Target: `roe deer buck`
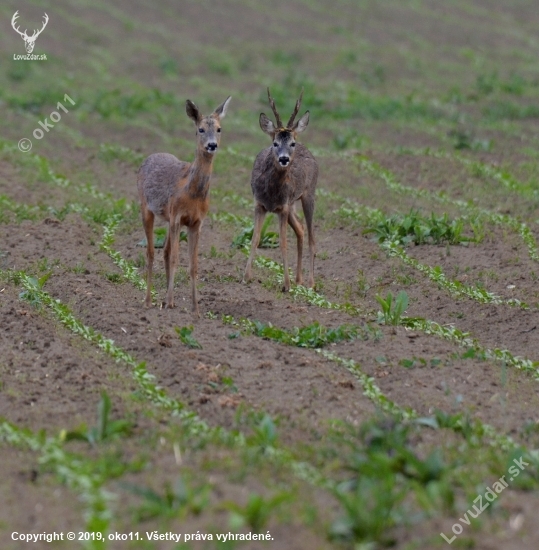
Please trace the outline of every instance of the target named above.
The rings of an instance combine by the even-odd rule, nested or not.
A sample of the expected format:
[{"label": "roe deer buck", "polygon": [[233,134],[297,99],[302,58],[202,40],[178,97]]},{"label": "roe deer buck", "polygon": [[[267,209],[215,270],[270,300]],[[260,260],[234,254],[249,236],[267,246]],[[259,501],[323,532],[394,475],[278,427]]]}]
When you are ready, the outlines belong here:
[{"label": "roe deer buck", "polygon": [[168,222],[168,229],[164,250],[167,290],[164,308],[174,308],[173,288],[175,271],[178,263],[180,226],[185,225],[188,230],[188,244],[192,301],[192,311],[199,316],[196,286],[198,242],[201,226],[209,207],[209,191],[214,155],[219,145],[221,128],[220,121],[226,114],[231,96],[211,114],[204,117],[192,101],[186,100],[186,113],[196,124],[197,146],[195,160],[191,163],[184,162],[167,153],[155,153],[146,158],[139,169],[137,182],[141,206],[142,219],[147,241],[147,290],[145,302],[147,307],[151,307],[151,289],[154,254],[153,228],[155,215],[160,216]]},{"label": "roe deer buck", "polygon": [[261,230],[264,218],[267,212],[277,213],[279,217],[280,250],[283,258],[284,274],[284,282],[283,291],[287,292],[290,288],[287,254],[286,223],[290,224],[296,235],[297,241],[297,261],[296,284],[302,284],[302,259],[304,232],[302,225],[295,212],[295,201],[301,200],[309,238],[310,270],[308,286],[314,288],[314,268],[315,246],[313,223],[315,192],[318,175],[318,166],[316,160],[306,147],[296,142],[296,136],[305,130],[309,121],[309,110],[296,123],[293,123],[302,102],[303,90],[295,104],[295,108],[286,126],[282,122],[268,88],[268,99],[276,120],[276,127],[264,113],[260,114],[259,122],[262,130],[272,138],[273,144],[259,153],[256,157],[251,176],[251,185],[256,204],[255,208],[254,227],[250,255],[245,269],[244,278],[245,283],[251,279],[252,263],[259,243]]}]

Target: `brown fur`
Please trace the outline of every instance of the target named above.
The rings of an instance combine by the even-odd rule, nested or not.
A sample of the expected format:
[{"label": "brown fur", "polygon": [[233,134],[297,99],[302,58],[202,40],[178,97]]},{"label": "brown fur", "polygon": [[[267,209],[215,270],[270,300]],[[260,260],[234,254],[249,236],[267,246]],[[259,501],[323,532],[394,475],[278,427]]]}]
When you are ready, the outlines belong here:
[{"label": "brown fur", "polygon": [[306,147],[296,142],[297,135],[307,127],[309,120],[308,110],[299,121],[293,124],[301,103],[302,92],[286,128],[282,128],[282,123],[268,88],[268,99],[277,121],[277,127],[262,113],[260,117],[260,125],[263,131],[272,137],[273,145],[259,153],[255,160],[251,178],[251,185],[256,204],[254,226],[250,255],[245,269],[244,278],[245,283],[251,279],[252,265],[260,239],[261,230],[266,212],[278,213],[279,219],[280,250],[283,258],[284,274],[283,291],[289,291],[290,287],[287,253],[286,226],[287,222],[295,232],[297,240],[297,260],[296,283],[302,285],[302,259],[304,232],[302,225],[295,212],[295,201],[301,201],[308,231],[310,259],[309,287],[314,287],[314,270],[315,242],[313,224],[315,193],[318,175],[318,166],[316,160]]},{"label": "brown fur", "polygon": [[220,141],[220,120],[225,116],[230,97],[209,116],[202,116],[195,105],[189,99],[186,104],[186,112],[196,125],[197,131],[197,147],[195,159],[192,163],[184,162],[167,153],[156,153],[147,157],[139,169],[137,181],[143,224],[147,240],[147,290],[145,302],[147,307],[151,307],[151,289],[154,252],[153,230],[155,215],[163,218],[169,223],[164,250],[165,267],[167,280],[167,291],[164,307],[169,308],[174,307],[173,287],[175,273],[179,257],[179,235],[181,226],[187,226],[192,304],[192,311],[199,317],[199,312],[196,288],[196,280],[198,268],[198,243],[201,226],[209,207],[209,188],[214,156]]}]

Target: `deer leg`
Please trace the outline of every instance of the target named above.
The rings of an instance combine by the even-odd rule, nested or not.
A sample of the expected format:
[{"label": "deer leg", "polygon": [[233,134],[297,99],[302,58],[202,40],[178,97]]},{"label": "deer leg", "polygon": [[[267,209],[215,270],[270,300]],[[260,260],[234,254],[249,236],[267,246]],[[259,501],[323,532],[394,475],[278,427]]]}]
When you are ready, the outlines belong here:
[{"label": "deer leg", "polygon": [[180,223],[172,219],[169,223],[169,227],[165,244],[164,254],[166,275],[167,277],[167,290],[164,308],[174,308],[174,299],[173,292],[175,271],[178,263],[179,251],[179,235]]},{"label": "deer leg", "polygon": [[243,282],[250,282],[252,275],[252,263],[256,254],[256,249],[258,248],[263,222],[267,212],[263,205],[257,204],[255,208],[254,226],[250,254],[246,266],[243,279]]},{"label": "deer leg", "polygon": [[152,275],[154,256],[153,226],[155,216],[151,211],[143,206],[142,209],[142,217],[144,229],[147,241],[147,249],[146,253],[147,261],[147,274],[146,278],[147,288],[145,302],[146,307],[151,307],[152,305],[151,295]]},{"label": "deer leg", "polygon": [[200,221],[192,227],[188,227],[188,247],[189,253],[190,275],[192,302],[192,310],[196,317],[200,317],[196,285],[198,269],[198,244],[201,225]]},{"label": "deer leg", "polygon": [[287,236],[286,234],[287,224],[289,217],[289,209],[286,205],[279,213],[279,229],[280,247],[281,253],[283,260],[284,280],[283,289],[282,287],[283,292],[288,292],[290,289],[290,280],[288,267],[287,250]]},{"label": "deer leg", "polygon": [[307,227],[309,243],[309,254],[310,270],[308,286],[310,288],[314,288],[315,284],[314,279],[314,260],[316,253],[316,248],[313,223],[315,198],[314,200],[314,196],[302,197],[302,205]]},{"label": "deer leg", "polygon": [[302,275],[302,255],[303,249],[304,231],[301,223],[297,216],[293,204],[289,211],[288,222],[292,228],[296,235],[297,241],[297,263],[296,280],[296,284],[301,285],[303,284]]}]

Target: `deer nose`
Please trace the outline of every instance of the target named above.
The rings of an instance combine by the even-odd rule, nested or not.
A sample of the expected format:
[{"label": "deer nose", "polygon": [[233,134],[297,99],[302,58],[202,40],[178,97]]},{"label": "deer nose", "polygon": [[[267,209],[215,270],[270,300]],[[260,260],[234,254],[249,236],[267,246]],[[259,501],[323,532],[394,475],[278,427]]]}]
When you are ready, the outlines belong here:
[{"label": "deer nose", "polygon": [[288,165],[290,159],[288,156],[282,155],[283,156],[279,156],[279,162],[283,167]]},{"label": "deer nose", "polygon": [[207,151],[213,152],[217,149],[218,145],[218,144],[214,142],[209,142],[206,147]]}]

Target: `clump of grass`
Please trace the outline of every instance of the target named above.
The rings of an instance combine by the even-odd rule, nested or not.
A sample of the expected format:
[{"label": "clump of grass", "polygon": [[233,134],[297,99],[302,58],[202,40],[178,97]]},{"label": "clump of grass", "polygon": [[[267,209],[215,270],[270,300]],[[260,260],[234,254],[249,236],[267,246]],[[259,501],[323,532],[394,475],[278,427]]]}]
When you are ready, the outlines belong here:
[{"label": "clump of grass", "polygon": [[275,495],[265,498],[264,496],[254,493],[250,494],[246,504],[242,506],[234,502],[226,502],[223,506],[231,511],[230,524],[233,529],[240,529],[247,526],[253,533],[261,533],[268,523],[272,516],[281,506],[292,498],[290,493],[286,491],[279,491]]},{"label": "clump of grass", "polygon": [[168,92],[163,92],[158,89],[154,88],[153,89],[136,91],[129,93],[124,93],[118,89],[99,91],[93,101],[88,102],[90,110],[97,113],[106,119],[116,116],[124,118],[131,118],[142,112],[148,112],[165,107],[180,107],[180,103],[172,93]]},{"label": "clump of grass", "polygon": [[388,120],[414,120],[418,119],[429,120],[438,120],[446,116],[442,109],[423,100],[415,98],[411,95],[404,97],[389,97],[377,94],[369,94],[356,86],[349,86],[345,91],[344,96],[334,103],[332,101],[325,105],[325,112],[333,118],[340,120],[358,118],[381,121]]},{"label": "clump of grass", "polygon": [[110,162],[116,160],[136,166],[140,165],[144,161],[145,155],[137,152],[127,147],[113,144],[103,143],[99,144],[98,158],[106,162]]},{"label": "clump of grass", "polygon": [[422,508],[429,510],[443,508],[452,510],[454,502],[454,492],[449,482],[450,469],[444,462],[440,450],[436,449],[423,458],[418,457],[409,444],[411,425],[398,422],[391,418],[382,418],[363,425],[357,434],[350,427],[343,434],[339,434],[339,443],[344,443],[345,447],[341,455],[349,477],[334,489],[333,493],[341,507],[340,514],[328,529],[331,540],[357,544],[356,548],[378,548],[378,545],[393,545],[391,529],[408,521],[410,511],[402,504],[411,494]]},{"label": "clump of grass", "polygon": [[486,119],[491,122],[501,120],[521,120],[533,118],[539,118],[539,106],[535,105],[521,105],[517,103],[505,100],[499,100],[491,103],[483,109],[483,114]]},{"label": "clump of grass", "polygon": [[[154,248],[163,248],[166,240],[167,228],[163,227],[159,228],[154,228]],[[188,238],[187,233],[182,230],[179,236],[179,241],[187,242]],[[141,241],[137,243],[137,246],[146,247],[147,245],[147,240],[145,236]]]},{"label": "clump of grass", "polygon": [[[271,222],[271,217],[267,217],[263,224],[261,231],[260,241],[257,248],[277,248],[279,245],[279,237],[278,233],[272,231],[268,231],[268,228]],[[248,248],[250,245],[252,240],[254,229],[254,225],[250,225],[249,227],[244,228],[240,234],[233,240],[231,247],[238,248]]]},{"label": "clump of grass", "polygon": [[408,214],[402,215],[398,214],[387,218],[383,215],[370,215],[364,234],[373,233],[379,242],[390,241],[405,245],[412,243],[417,245],[446,243],[451,244],[462,244],[474,241],[474,238],[463,236],[464,226],[464,221],[460,219],[450,220],[446,213],[438,217],[433,213],[429,216],[422,216],[417,210],[411,210]]},{"label": "clump of grass", "polygon": [[110,420],[111,406],[111,400],[107,393],[103,390],[98,406],[97,425],[90,428],[83,426],[76,430],[67,432],[63,435],[63,439],[68,440],[83,440],[88,442],[92,445],[130,433],[133,425],[128,421],[124,419],[116,420]]},{"label": "clump of grass", "polygon": [[381,311],[378,312],[378,322],[382,324],[391,325],[400,325],[402,322],[403,316],[408,306],[409,301],[407,293],[401,290],[395,299],[393,295],[390,291],[387,294],[385,299],[378,294],[376,295],[376,299],[381,307]]},{"label": "clump of grass", "polygon": [[[329,344],[363,337],[367,338],[366,331],[359,326],[351,325],[342,325],[334,329],[325,327],[316,322],[305,326],[288,330],[273,326],[271,323],[264,323],[243,318],[236,321],[232,316],[223,315],[223,323],[238,326],[243,334],[252,334],[270,340],[297,347],[314,348],[321,348]],[[237,337],[239,333],[233,333],[230,337]]]},{"label": "clump of grass", "polygon": [[448,136],[453,139],[453,147],[458,150],[468,149],[478,151],[491,151],[493,144],[493,140],[489,139],[476,139],[473,132],[461,129],[456,129],[448,132]]},{"label": "clump of grass", "polygon": [[173,485],[166,481],[163,492],[157,492],[150,488],[128,483],[120,483],[121,487],[142,499],[142,503],[134,512],[136,522],[144,521],[155,517],[170,518],[179,516],[183,518],[189,513],[196,515],[200,514],[209,506],[210,502],[211,485],[207,483],[192,488],[180,475]]}]

